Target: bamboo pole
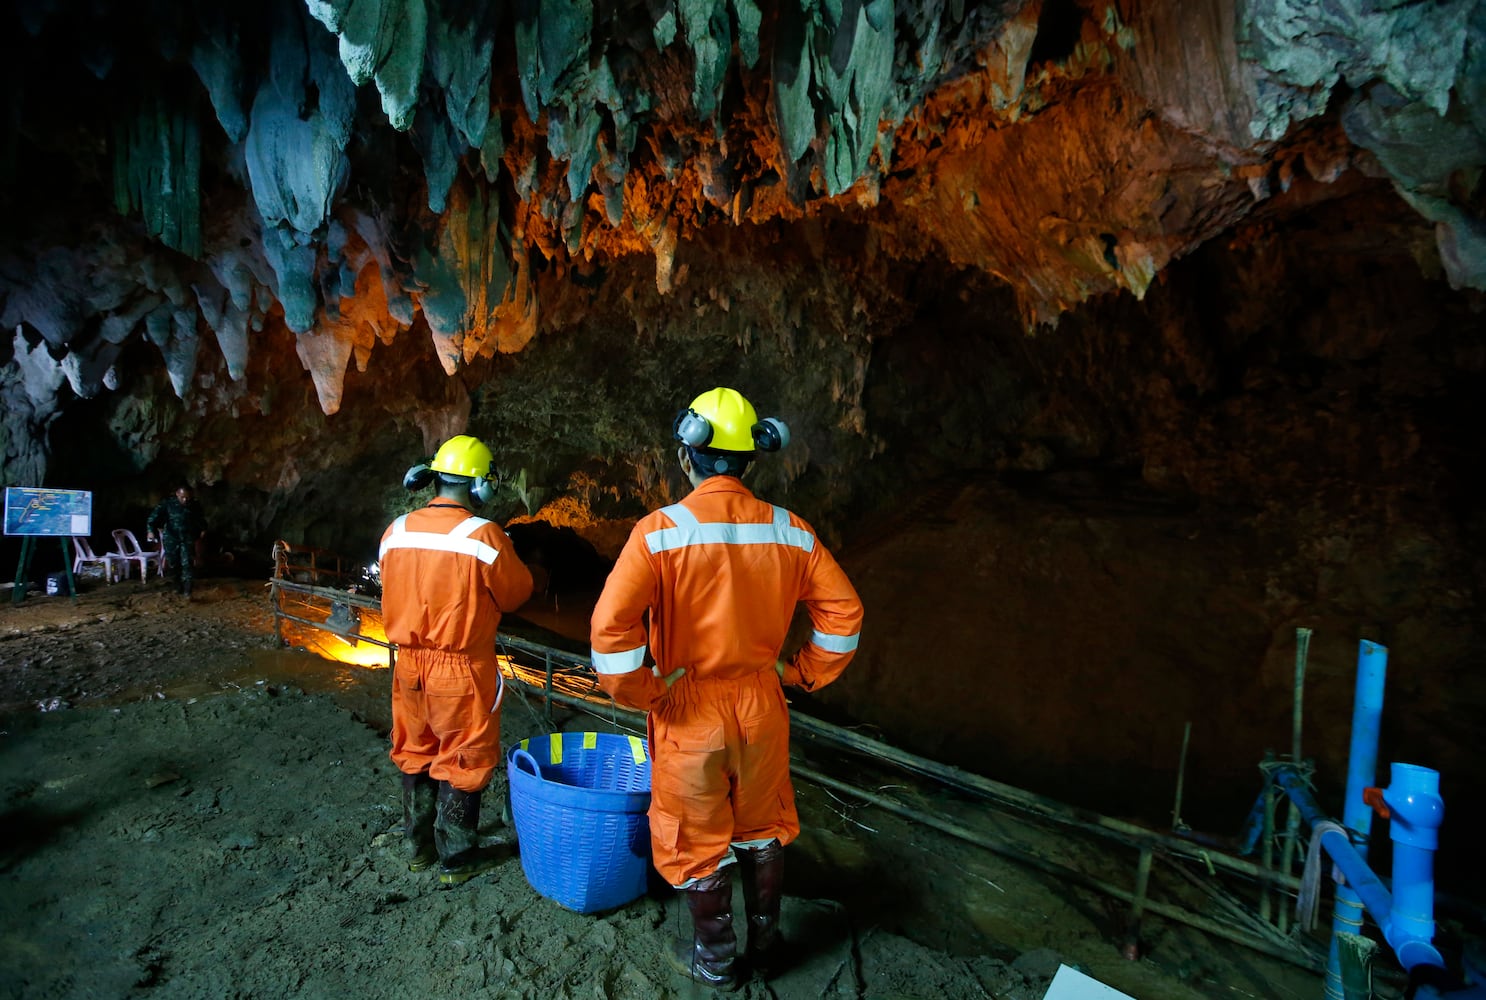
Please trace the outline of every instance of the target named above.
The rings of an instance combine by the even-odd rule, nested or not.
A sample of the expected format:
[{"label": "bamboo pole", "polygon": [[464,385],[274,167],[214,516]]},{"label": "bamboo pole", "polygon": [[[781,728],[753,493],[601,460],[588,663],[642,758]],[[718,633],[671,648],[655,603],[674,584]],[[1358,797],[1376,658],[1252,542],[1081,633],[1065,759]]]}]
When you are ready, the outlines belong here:
[{"label": "bamboo pole", "polygon": [[1174,802],[1172,813],[1172,828],[1174,832],[1185,826],[1181,818],[1181,811],[1184,787],[1185,772],[1191,732],[1191,724],[1190,720],[1185,723],[1178,768]]},{"label": "bamboo pole", "polygon": [[1123,953],[1128,960],[1139,960],[1141,946],[1140,929],[1141,919],[1148,902],[1147,896],[1153,857],[1153,850],[1149,848],[1143,848],[1140,852],[1137,864],[1135,886]]},{"label": "bamboo pole", "polygon": [[[1263,829],[1261,843],[1261,861],[1263,868],[1267,871],[1272,869],[1273,861],[1274,822],[1277,804],[1275,786],[1273,780],[1266,780],[1264,795]],[[1266,882],[1260,886],[1259,913],[1261,919],[1267,922],[1271,920],[1272,902],[1270,885]]]},{"label": "bamboo pole", "polygon": [[[801,765],[792,765],[792,771],[812,782],[858,798],[902,817],[971,843],[1067,882],[1096,891],[1128,903],[1135,903],[1135,894],[1128,890],[1040,857],[948,820],[914,809],[840,781]],[[1178,907],[1146,899],[1143,909],[1312,971],[1320,971],[1323,965],[1317,957],[1293,948],[1282,947],[1244,933],[1197,914],[1187,912]]]},{"label": "bamboo pole", "polygon": [[[1301,751],[1303,692],[1309,642],[1312,632],[1311,628],[1296,628],[1296,648],[1292,711],[1292,763],[1298,770],[1302,765]],[[1291,873],[1299,836],[1301,816],[1298,806],[1291,800],[1288,807],[1280,866],[1280,872],[1287,876]],[[1278,916],[1278,928],[1283,933],[1289,928],[1289,906],[1281,906]]]}]

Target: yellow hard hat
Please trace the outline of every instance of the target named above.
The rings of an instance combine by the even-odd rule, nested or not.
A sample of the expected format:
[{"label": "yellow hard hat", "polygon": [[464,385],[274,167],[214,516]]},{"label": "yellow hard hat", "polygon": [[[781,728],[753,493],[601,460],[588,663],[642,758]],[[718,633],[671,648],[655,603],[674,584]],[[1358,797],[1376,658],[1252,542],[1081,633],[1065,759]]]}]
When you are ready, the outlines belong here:
[{"label": "yellow hard hat", "polygon": [[678,415],[674,428],[675,438],[692,447],[716,451],[751,453],[755,450],[754,426],[759,422],[753,404],[732,388],[718,387],[703,393],[694,399],[687,410]]},{"label": "yellow hard hat", "polygon": [[433,471],[453,475],[469,477],[477,480],[486,478],[491,474],[493,455],[489,448],[476,438],[466,435],[460,435],[449,439],[439,449],[429,466]]}]

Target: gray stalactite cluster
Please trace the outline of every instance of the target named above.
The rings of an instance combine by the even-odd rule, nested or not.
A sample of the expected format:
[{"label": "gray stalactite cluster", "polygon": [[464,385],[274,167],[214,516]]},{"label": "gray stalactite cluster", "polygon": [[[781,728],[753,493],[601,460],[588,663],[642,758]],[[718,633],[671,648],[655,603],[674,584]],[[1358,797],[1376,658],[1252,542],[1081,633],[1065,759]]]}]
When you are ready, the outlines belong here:
[{"label": "gray stalactite cluster", "polygon": [[[114,203],[138,228],[102,219],[88,233],[18,232],[0,241],[0,321],[17,335],[0,387],[7,404],[6,473],[34,479],[64,383],[80,398],[104,391],[125,341],[140,336],[156,346],[178,396],[190,393],[208,331],[234,380],[246,372],[256,333],[281,310],[327,414],[338,409],[346,369],[422,319],[446,373],[477,356],[520,350],[537,331],[535,262],[652,252],[659,288],[669,289],[677,244],[711,226],[801,218],[825,206],[867,213],[900,192],[899,212],[923,235],[899,249],[981,267],[1015,287],[1029,322],[1047,322],[1089,296],[1120,288],[1140,295],[1159,270],[1290,183],[1286,141],[1334,102],[1353,151],[1307,160],[1322,182],[1351,165],[1382,171],[1437,233],[1438,257],[1453,286],[1486,289],[1486,222],[1480,176],[1486,161],[1486,1],[1388,5],[1358,0],[1207,0],[1203,3],[938,3],[931,0],[646,0],[603,6],[584,0],[277,0],[188,5],[160,0],[122,6],[23,0],[2,16],[16,46],[64,32],[76,51],[76,71],[119,85],[109,108],[48,109],[85,127],[107,122]],[[995,162],[980,166],[989,181],[954,198],[960,218],[944,216],[949,177],[933,173],[939,152],[1023,129],[1031,144],[1073,87],[1120,86],[1200,158],[1179,168],[1198,180],[1158,205],[1147,161],[1099,186],[1068,187],[1035,227],[1015,225],[1017,257],[1008,257],[995,200],[1018,198],[1016,177],[997,187]],[[1076,42],[1033,63],[1051,11],[1081,20]],[[408,163],[421,166],[422,192],[408,196]],[[661,192],[693,186],[695,199]]]}]

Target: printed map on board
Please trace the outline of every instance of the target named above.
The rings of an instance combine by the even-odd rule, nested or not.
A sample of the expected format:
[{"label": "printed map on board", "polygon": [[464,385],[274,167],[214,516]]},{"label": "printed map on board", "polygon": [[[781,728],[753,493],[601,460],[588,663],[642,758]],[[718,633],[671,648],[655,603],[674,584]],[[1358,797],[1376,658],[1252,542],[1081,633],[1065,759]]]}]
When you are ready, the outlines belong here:
[{"label": "printed map on board", "polygon": [[57,536],[91,535],[91,492],[85,491],[21,487],[5,487],[4,531],[6,535]]}]

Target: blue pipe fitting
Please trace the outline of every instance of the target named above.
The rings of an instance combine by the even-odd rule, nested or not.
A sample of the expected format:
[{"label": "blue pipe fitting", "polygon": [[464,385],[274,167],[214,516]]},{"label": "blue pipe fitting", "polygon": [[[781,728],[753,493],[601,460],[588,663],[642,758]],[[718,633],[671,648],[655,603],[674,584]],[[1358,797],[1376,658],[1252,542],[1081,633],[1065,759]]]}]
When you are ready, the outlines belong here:
[{"label": "blue pipe fitting", "polygon": [[1391,816],[1391,836],[1394,842],[1432,851],[1438,848],[1438,832],[1444,818],[1444,805],[1439,793],[1440,775],[1434,769],[1395,761],[1391,766],[1392,784],[1381,794]]},{"label": "blue pipe fitting", "polygon": [[1439,793],[1439,773],[1431,769],[1395,761],[1392,765],[1392,784],[1380,795],[1391,821],[1390,832],[1394,845],[1392,906],[1389,912],[1386,936],[1406,969],[1418,964],[1440,964],[1438,951],[1433,946],[1435,923],[1433,915],[1434,883],[1433,861],[1438,842],[1438,830],[1443,820],[1444,805]]}]

